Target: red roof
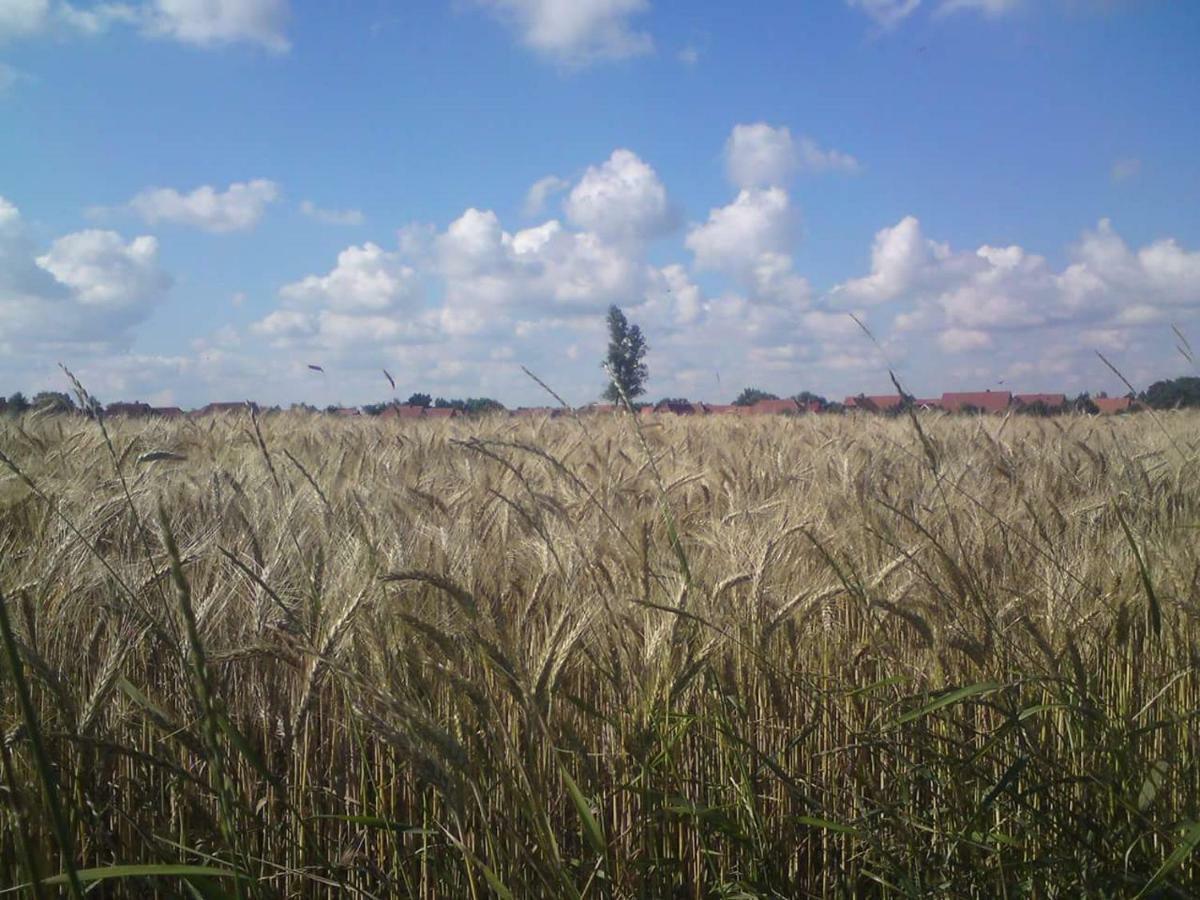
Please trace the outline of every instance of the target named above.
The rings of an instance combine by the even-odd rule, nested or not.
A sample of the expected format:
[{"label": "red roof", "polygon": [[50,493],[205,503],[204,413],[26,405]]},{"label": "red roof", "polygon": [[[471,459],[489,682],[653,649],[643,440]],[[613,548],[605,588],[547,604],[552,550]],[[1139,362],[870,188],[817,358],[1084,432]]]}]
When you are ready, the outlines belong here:
[{"label": "red roof", "polygon": [[941,408],[941,398],[918,398],[914,400],[914,405],[920,408],[936,409]]},{"label": "red roof", "polygon": [[177,418],[183,416],[183,412],[181,408],[173,406],[168,407],[152,407],[152,414],[165,418]]},{"label": "red roof", "polygon": [[710,404],[702,403],[698,405],[700,410],[703,414],[718,415],[738,415],[742,414],[743,407],[736,406],[731,404]]},{"label": "red roof", "polygon": [[654,410],[658,412],[669,412],[678,415],[691,415],[700,411],[698,407],[690,402],[686,401],[662,401],[654,406]]},{"label": "red roof", "polygon": [[982,392],[962,392],[952,393],[948,392],[943,394],[941,404],[944,409],[951,412],[957,412],[965,408],[972,408],[990,413],[1001,413],[1007,410],[1011,403],[1013,397],[1009,391],[984,391]]},{"label": "red roof", "polygon": [[849,408],[858,408],[867,411],[879,412],[897,409],[901,406],[902,402],[900,395],[873,395],[863,396],[846,397],[843,405]]},{"label": "red roof", "polygon": [[443,408],[426,408],[425,413],[426,417],[442,419],[443,418],[454,418],[460,416],[460,410],[450,407]]},{"label": "red roof", "polygon": [[1130,409],[1132,405],[1132,400],[1128,397],[1099,397],[1091,399],[1101,414],[1114,414],[1126,411]]},{"label": "red roof", "polygon": [[1015,395],[1014,400],[1018,405],[1029,405],[1041,403],[1050,408],[1054,408],[1061,407],[1066,405],[1067,399],[1064,394],[1050,393],[1034,393],[1030,394],[1019,394]]},{"label": "red roof", "polygon": [[385,419],[396,418],[406,419],[421,418],[425,411],[424,407],[414,405],[402,404],[397,404],[386,407],[381,413],[380,417]]},{"label": "red roof", "polygon": [[776,399],[774,400],[761,400],[748,407],[748,414],[754,415],[771,414],[798,414],[802,409],[794,399]]}]

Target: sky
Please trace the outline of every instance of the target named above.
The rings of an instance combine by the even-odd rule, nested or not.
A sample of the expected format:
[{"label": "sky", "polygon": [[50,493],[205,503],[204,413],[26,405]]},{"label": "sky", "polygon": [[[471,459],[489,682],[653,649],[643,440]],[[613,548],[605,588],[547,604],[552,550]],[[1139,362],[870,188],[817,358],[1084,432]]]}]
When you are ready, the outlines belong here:
[{"label": "sky", "polygon": [[649,342],[647,394],[727,402],[747,385],[786,395],[809,389],[827,396],[890,392],[889,367],[917,396],[957,389],[1125,393],[1097,351],[1137,386],[1195,371],[1177,350],[1176,329],[1200,346],[1200,4],[1185,0],[492,0],[124,0],[0,0],[0,394],[67,389],[64,363],[102,400],[197,406],[214,400],[357,405],[415,393],[494,397],[513,407],[548,401],[523,365],[574,404],[596,399],[604,387],[605,309],[618,303]]}]

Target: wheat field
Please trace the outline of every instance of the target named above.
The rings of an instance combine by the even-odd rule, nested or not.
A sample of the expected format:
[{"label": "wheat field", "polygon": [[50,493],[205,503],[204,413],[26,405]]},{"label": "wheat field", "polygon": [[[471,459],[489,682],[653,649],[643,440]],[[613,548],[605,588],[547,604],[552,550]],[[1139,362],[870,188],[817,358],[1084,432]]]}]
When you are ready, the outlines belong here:
[{"label": "wheat field", "polygon": [[248,413],[188,421],[92,421],[76,416],[0,420],[0,564],[4,794],[0,825],[0,883],[41,896],[520,898],[1188,897],[1200,888],[1200,543],[1199,414],[1183,412],[1111,418],[878,417],[487,419],[421,423]]}]

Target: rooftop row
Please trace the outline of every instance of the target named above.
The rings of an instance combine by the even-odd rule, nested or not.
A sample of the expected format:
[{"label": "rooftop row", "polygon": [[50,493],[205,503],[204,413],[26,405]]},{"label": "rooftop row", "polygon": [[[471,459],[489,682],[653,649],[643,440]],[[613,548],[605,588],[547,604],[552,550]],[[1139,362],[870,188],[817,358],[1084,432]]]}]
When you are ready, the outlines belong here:
[{"label": "rooftop row", "polygon": [[[792,415],[844,410],[878,413],[896,413],[905,407],[905,398],[898,394],[885,395],[861,395],[846,397],[842,404],[830,404],[820,401],[801,402],[795,399],[765,399],[749,405],[715,404],[677,399],[642,406],[639,411],[644,417],[658,414],[751,416],[770,415]],[[983,413],[1000,414],[1012,410],[1038,411],[1051,413],[1068,410],[1068,397],[1060,393],[1013,394],[1007,391],[983,391],[979,392],[947,392],[936,398],[912,398],[912,405],[919,409],[940,410],[953,413]],[[139,402],[110,403],[104,410],[107,416],[179,418],[205,416],[217,413],[244,411],[247,407],[260,408],[251,402],[212,403],[187,413],[177,407],[155,407]],[[377,414],[381,419],[430,420],[456,418],[464,414],[458,409],[393,403]],[[1129,411],[1136,404],[1131,398],[1098,396],[1089,400],[1102,415]],[[563,407],[522,407],[505,412],[514,417],[557,417],[568,413]],[[591,404],[572,411],[578,414],[616,413],[618,406],[611,404]],[[340,417],[363,417],[364,411],[351,407],[331,407],[324,413]]]}]

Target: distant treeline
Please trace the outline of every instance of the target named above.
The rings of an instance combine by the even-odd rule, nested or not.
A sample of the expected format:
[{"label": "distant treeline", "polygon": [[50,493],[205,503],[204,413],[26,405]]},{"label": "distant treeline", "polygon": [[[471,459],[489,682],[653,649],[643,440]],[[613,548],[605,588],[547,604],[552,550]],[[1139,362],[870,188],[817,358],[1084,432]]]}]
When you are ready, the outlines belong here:
[{"label": "distant treeline", "polygon": [[[654,403],[633,403],[639,411],[687,414],[745,413],[754,412],[789,413],[815,412],[836,413],[854,409],[891,415],[913,407],[961,413],[1005,412],[1011,409],[1022,414],[1047,415],[1065,412],[1097,413],[1129,411],[1141,407],[1159,410],[1200,407],[1200,377],[1186,376],[1156,382],[1140,393],[1130,393],[1122,397],[1083,393],[1070,398],[1064,394],[1016,394],[1005,392],[944,393],[940,398],[924,399],[906,394],[848,396],[840,403],[806,390],[786,398],[752,387],[742,391],[732,404],[720,405],[669,397]],[[347,416],[383,416],[432,410],[470,416],[509,412],[527,413],[563,411],[550,407],[508,409],[502,402],[490,397],[446,398],[415,392],[403,403],[392,401],[366,404],[361,407],[330,405],[323,409],[304,403],[291,404],[289,410]],[[21,391],[0,398],[0,414],[87,412],[83,405],[64,392],[42,390],[29,399]],[[110,415],[176,417],[187,414],[179,407],[156,407],[140,401],[122,401],[103,406],[94,397],[86,399],[90,407]],[[235,410],[249,404],[264,411],[280,411],[280,407],[263,408],[247,401],[209,404],[189,413],[193,415]],[[617,407],[610,404],[595,404],[582,408],[586,411],[612,411]]]}]

